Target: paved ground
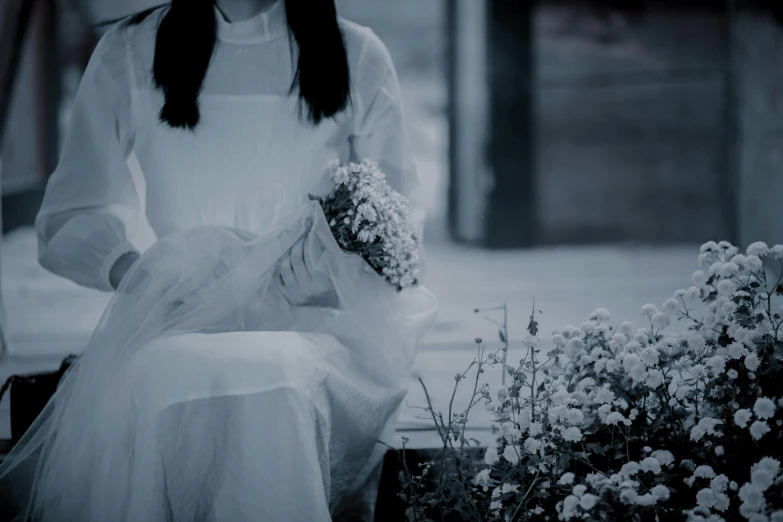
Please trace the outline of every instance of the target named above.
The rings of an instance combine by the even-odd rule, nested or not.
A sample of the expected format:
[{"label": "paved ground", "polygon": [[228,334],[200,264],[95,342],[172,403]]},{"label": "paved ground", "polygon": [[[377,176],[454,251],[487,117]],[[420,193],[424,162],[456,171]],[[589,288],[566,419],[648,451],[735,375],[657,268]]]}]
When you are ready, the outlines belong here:
[{"label": "paved ground", "polygon": [[[676,289],[687,285],[695,263],[694,248],[649,249],[593,248],[495,252],[457,246],[444,241],[434,241],[427,248],[427,285],[441,300],[439,319],[422,346],[415,372],[423,378],[438,407],[445,407],[452,390],[454,374],[465,369],[474,357],[474,337],[484,337],[489,348],[497,348],[497,328],[472,312],[474,307],[490,307],[509,301],[511,339],[521,339],[533,298],[544,313],[539,319],[544,337],[555,328],[581,323],[592,310],[599,306],[610,308],[617,320],[639,320],[638,309],[647,302],[662,303]],[[56,368],[64,354],[80,352],[108,301],[109,295],[85,289],[45,271],[35,262],[35,239],[30,229],[15,232],[6,238],[2,251],[3,278],[2,283],[13,345],[12,355],[0,360],[0,382],[12,374]],[[405,407],[400,418],[402,428],[425,428],[429,423],[416,418],[421,412]],[[418,446],[434,444],[432,432],[409,432],[412,443]],[[9,436],[7,399],[0,407],[0,438]],[[412,405],[421,405],[425,402],[420,386],[414,385],[407,400]],[[479,411],[474,418],[478,427],[489,427],[486,412]],[[487,375],[485,381],[497,387],[501,375]],[[522,352],[513,349],[509,360],[518,360]]]}]

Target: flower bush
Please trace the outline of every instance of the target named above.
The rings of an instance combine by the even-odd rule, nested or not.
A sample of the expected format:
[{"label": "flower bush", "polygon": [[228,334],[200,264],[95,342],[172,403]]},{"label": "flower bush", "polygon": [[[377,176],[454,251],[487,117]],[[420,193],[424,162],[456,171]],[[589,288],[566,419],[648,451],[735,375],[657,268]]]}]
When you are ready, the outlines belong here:
[{"label": "flower bush", "polygon": [[[447,416],[433,410],[429,395],[426,409],[444,442],[441,452],[419,470],[405,469],[401,496],[408,504],[407,516],[410,521],[447,520],[515,521],[520,520],[662,520],[783,522],[783,429],[783,352],[781,311],[776,302],[783,293],[783,247],[755,243],[743,254],[728,243],[702,245],[692,287],[678,291],[661,306],[642,306],[643,326],[639,328],[627,322],[613,328],[609,311],[598,308],[583,325],[555,332],[548,350],[540,343],[535,307],[525,340],[526,354],[516,367],[504,365],[498,351],[489,354],[478,339],[478,355],[466,372],[456,376],[457,386],[475,369],[472,400],[462,412],[453,413],[453,396]],[[483,459],[472,458],[468,448],[479,444],[465,437],[465,428],[471,409],[481,404],[490,411],[499,428],[497,440],[484,451]],[[487,368],[502,364],[510,382],[492,394],[489,385],[479,383]],[[679,333],[666,333],[673,321],[685,322]],[[771,277],[762,261],[765,257],[778,275]]]}]

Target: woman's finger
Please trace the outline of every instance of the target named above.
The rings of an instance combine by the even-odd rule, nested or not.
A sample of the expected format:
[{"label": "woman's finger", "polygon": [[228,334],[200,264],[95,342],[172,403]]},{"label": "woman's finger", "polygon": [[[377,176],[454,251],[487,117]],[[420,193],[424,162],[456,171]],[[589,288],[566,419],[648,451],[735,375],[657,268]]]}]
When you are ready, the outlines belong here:
[{"label": "woman's finger", "polygon": [[301,239],[293,246],[290,258],[293,270],[299,284],[303,285],[309,282],[311,278],[305,262],[304,251],[304,239]]},{"label": "woman's finger", "polygon": [[289,302],[294,305],[298,304],[306,298],[303,293],[302,284],[295,269],[296,261],[295,262],[296,255],[294,252],[294,247],[292,247],[287,256],[281,260],[279,267],[279,271],[282,284],[281,290]]},{"label": "woman's finger", "polygon": [[289,288],[296,288],[296,277],[294,273],[290,254],[282,259],[279,265],[279,271],[280,277],[284,285]]}]

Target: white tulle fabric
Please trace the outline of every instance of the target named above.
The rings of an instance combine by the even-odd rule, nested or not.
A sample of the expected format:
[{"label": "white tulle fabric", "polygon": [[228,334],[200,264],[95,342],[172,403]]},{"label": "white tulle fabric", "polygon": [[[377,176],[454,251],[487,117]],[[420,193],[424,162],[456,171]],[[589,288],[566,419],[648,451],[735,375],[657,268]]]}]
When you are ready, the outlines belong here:
[{"label": "white tulle fabric", "polygon": [[[360,489],[386,449],[377,440],[391,440],[394,415],[405,394],[418,339],[432,321],[438,303],[424,287],[396,293],[358,257],[339,250],[318,205],[307,196],[329,190],[328,163],[366,157],[378,161],[398,190],[415,193],[415,178],[403,129],[397,80],[387,52],[370,31],[342,21],[354,80],[352,108],[315,128],[297,119],[296,100],[287,95],[291,77],[291,44],[285,33],[285,12],[280,1],[269,11],[238,25],[219,18],[220,40],[201,100],[202,122],[194,133],[170,130],[156,122],[161,97],[148,86],[157,15],[128,30],[112,29],[100,43],[82,82],[59,166],[49,184],[38,222],[41,262],[51,270],[84,285],[106,290],[110,265],[131,248],[127,233],[138,213],[138,201],[124,159],[135,149],[147,182],[147,217],[159,239],[128,272],[81,356],[37,421],[0,467],[1,498],[20,520],[63,522],[252,521],[328,521],[342,509],[353,492]],[[279,291],[276,267],[290,247],[305,236],[307,265],[331,278],[340,301],[337,308],[291,307]]]}]

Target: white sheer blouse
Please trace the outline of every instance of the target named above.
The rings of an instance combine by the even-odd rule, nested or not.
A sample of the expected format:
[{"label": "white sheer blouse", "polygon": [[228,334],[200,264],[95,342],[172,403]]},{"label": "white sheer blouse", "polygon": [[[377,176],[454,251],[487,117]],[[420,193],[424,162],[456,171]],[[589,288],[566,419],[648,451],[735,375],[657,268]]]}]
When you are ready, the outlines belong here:
[{"label": "white sheer blouse", "polygon": [[110,291],[109,271],[117,259],[134,248],[127,240],[139,219],[139,201],[126,160],[134,150],[146,180],[146,217],[158,238],[179,230],[208,225],[229,226],[256,233],[273,227],[308,200],[308,195],[329,191],[329,163],[371,158],[380,164],[392,186],[411,198],[416,209],[417,180],[404,127],[399,84],[390,55],[378,37],[369,29],[341,19],[352,79],[351,105],[342,113],[316,126],[298,117],[296,93],[289,94],[295,68],[295,45],[288,36],[284,2],[279,0],[271,9],[243,22],[229,23],[216,8],[218,40],[200,99],[201,122],[194,132],[171,129],[157,120],[164,98],[153,86],[151,75],[157,26],[165,11],[151,15],[139,26],[111,28],[101,39],[91,59],[74,102],[58,167],[50,178],[36,224],[41,265],[84,286]]}]

